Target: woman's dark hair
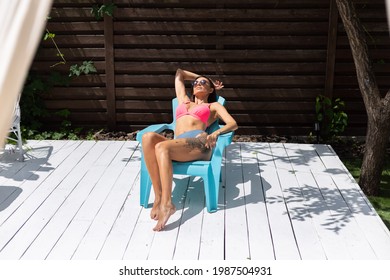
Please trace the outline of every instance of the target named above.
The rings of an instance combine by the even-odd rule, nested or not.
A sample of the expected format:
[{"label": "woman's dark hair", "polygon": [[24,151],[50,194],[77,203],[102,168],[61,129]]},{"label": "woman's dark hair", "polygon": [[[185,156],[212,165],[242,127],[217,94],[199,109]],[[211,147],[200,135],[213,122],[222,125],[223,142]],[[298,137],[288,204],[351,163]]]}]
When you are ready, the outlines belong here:
[{"label": "woman's dark hair", "polygon": [[[210,86],[213,90],[213,92],[209,94],[207,102],[210,103],[212,103],[217,101],[217,97],[215,88],[214,84],[210,78],[206,76],[202,75],[198,76],[193,80],[195,81],[200,78],[206,78],[208,81],[210,85]],[[191,101],[194,101],[195,97],[193,94],[193,88],[192,86],[191,95]]]}]

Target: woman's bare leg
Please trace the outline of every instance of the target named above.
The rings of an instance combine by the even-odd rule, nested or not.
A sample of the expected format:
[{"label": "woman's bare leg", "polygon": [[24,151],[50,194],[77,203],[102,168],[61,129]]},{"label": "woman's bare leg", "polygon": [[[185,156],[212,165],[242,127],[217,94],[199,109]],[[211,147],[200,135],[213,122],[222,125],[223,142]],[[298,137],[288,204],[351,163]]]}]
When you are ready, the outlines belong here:
[{"label": "woman's bare leg", "polygon": [[176,210],[176,208],[171,199],[172,191],[173,172],[172,161],[183,161],[204,160],[208,160],[211,154],[211,150],[205,149],[203,144],[199,139],[191,138],[186,139],[180,139],[170,140],[158,143],[155,147],[158,169],[160,174],[161,190],[161,195],[160,210],[157,223],[153,230],[160,231],[164,228],[169,218]]},{"label": "woman's bare leg", "polygon": [[172,160],[170,155],[169,146],[160,144],[157,144],[155,149],[159,172],[160,176],[161,188],[161,200],[157,225],[152,230],[158,231],[162,230],[169,218],[176,210],[175,206],[173,204],[171,199],[172,189],[173,173]]},{"label": "woman's bare leg", "polygon": [[161,196],[162,192],[159,168],[157,161],[155,149],[156,145],[161,142],[168,140],[161,135],[153,132],[148,132],[143,135],[142,140],[142,144],[143,154],[146,166],[152,182],[153,188],[155,194],[155,198],[152,209],[150,215],[153,220],[158,220],[159,208],[160,208]]}]

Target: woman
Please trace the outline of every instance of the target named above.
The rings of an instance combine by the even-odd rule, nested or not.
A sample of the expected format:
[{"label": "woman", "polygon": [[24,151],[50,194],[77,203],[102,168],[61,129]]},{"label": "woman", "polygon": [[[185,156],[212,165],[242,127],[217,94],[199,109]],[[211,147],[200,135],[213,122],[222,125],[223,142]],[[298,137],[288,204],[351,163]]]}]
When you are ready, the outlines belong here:
[{"label": "woman", "polygon": [[[175,78],[175,88],[178,104],[176,115],[175,139],[168,139],[158,133],[150,132],[144,134],[142,138],[142,146],[144,158],[152,183],[155,196],[153,207],[151,211],[151,218],[158,221],[153,230],[158,231],[162,230],[165,226],[169,218],[176,210],[175,206],[171,201],[173,173],[172,161],[184,162],[198,160],[210,160],[213,148],[216,144],[217,139],[220,134],[236,130],[237,126],[236,122],[223,106],[216,101],[216,95],[215,91],[223,88],[223,84],[219,81],[214,81],[204,76],[200,76],[196,74],[182,69],[178,69]],[[208,126],[214,122],[219,117],[226,125],[209,135],[205,131]],[[193,86],[191,99],[186,95],[185,80],[191,80]]]}]

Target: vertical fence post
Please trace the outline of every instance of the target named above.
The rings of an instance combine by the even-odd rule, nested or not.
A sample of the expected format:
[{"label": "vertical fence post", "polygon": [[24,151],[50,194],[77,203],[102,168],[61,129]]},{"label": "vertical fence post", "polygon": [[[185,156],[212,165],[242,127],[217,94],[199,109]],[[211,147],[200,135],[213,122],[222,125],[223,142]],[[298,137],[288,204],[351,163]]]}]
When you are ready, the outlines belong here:
[{"label": "vertical fence post", "polygon": [[[324,96],[332,100],[333,96],[334,85],[335,65],[336,52],[337,44],[337,38],[338,12],[335,0],[330,0],[329,3],[328,36],[327,48],[326,67],[325,79],[324,92]],[[315,130],[317,138],[317,144],[319,141],[319,136],[326,137],[328,136],[328,128],[331,121],[326,114],[321,122],[321,123],[317,120],[315,124]],[[323,110],[327,110],[329,108],[323,108]]]},{"label": "vertical fence post", "polygon": [[386,11],[388,22],[388,28],[390,33],[390,0],[386,0],[385,3],[386,7]]},{"label": "vertical fence post", "polygon": [[324,95],[330,99],[333,97],[334,77],[335,65],[335,61],[337,42],[337,34],[338,16],[338,12],[335,0],[330,0],[329,17],[328,35],[327,52],[326,70],[325,83],[325,90]]},{"label": "vertical fence post", "polygon": [[[216,49],[217,50],[223,50],[224,48],[224,42],[223,37],[225,33],[224,31],[216,30],[216,37],[221,40],[217,40]],[[218,58],[216,58],[215,71],[215,73],[213,74],[219,75],[223,75],[224,73],[221,64],[225,63],[224,62],[224,56]],[[218,2],[216,6],[217,9],[224,9],[225,5]],[[223,23],[225,20],[222,18],[216,18],[216,22],[221,23]]]},{"label": "vertical fence post", "polygon": [[[104,29],[105,63],[106,89],[107,113],[107,125],[109,130],[116,130],[116,104],[115,81],[114,54],[113,21],[113,16],[104,15]],[[104,3],[106,4],[111,1],[105,0]]]}]

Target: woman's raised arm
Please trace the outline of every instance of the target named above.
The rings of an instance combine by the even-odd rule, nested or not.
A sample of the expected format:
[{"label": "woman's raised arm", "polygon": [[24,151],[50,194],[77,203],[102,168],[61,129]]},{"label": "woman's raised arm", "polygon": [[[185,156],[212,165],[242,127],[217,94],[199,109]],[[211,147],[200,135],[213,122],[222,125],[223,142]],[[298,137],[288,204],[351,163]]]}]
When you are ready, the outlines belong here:
[{"label": "woman's raised arm", "polygon": [[189,99],[186,93],[185,85],[185,81],[188,80],[194,80],[198,75],[189,71],[183,70],[179,68],[176,72],[175,81],[175,87],[176,95],[178,99],[179,103],[189,100]]}]

